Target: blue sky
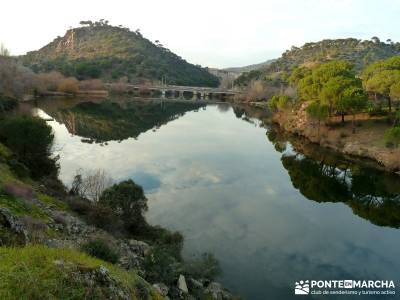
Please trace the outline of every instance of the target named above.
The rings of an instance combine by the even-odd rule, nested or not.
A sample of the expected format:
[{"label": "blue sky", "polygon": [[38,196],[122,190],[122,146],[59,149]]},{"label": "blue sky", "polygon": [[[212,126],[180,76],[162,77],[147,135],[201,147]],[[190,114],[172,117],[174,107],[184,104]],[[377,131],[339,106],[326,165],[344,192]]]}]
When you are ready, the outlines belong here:
[{"label": "blue sky", "polygon": [[241,66],[261,62],[278,56],[293,45],[299,46],[309,41],[316,41],[326,38],[340,38],[351,37],[366,39],[377,36],[384,40],[389,38],[395,41],[400,41],[400,0],[242,0],[204,0],[200,1],[186,0],[112,0],[84,0],[55,1],[45,0],[30,1],[24,0],[15,0],[2,3],[0,14],[0,40],[15,54],[22,54],[28,51],[37,49],[51,41],[58,35],[63,35],[70,26],[77,26],[80,20],[96,20],[104,18],[116,25],[122,24],[134,30],[140,28],[143,34],[151,40],[160,40],[164,45],[190,62],[213,67]]}]

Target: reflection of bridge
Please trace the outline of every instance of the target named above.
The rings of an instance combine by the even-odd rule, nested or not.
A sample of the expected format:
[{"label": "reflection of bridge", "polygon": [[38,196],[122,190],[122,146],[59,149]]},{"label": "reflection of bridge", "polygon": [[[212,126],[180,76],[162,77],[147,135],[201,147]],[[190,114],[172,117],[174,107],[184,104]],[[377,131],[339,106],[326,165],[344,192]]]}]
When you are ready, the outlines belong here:
[{"label": "reflection of bridge", "polygon": [[167,97],[175,98],[179,98],[183,99],[189,96],[194,100],[200,99],[205,100],[213,98],[223,98],[232,97],[241,93],[237,91],[218,88],[200,87],[179,86],[171,85],[132,85],[127,85],[128,89],[135,90],[141,92],[155,92],[161,94],[161,98],[169,98]]}]

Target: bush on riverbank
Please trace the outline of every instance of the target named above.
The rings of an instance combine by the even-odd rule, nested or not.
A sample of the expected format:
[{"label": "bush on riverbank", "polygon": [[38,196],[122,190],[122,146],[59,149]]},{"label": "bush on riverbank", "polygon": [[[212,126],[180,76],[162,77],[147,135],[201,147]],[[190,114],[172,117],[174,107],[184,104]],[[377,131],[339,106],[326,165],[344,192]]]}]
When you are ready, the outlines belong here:
[{"label": "bush on riverbank", "polygon": [[[69,207],[84,217],[87,222],[114,234],[130,236],[154,243],[160,246],[167,247],[176,259],[181,260],[181,252],[183,245],[183,236],[178,232],[172,232],[159,226],[153,226],[147,223],[144,214],[147,210],[147,199],[144,193],[143,188],[131,180],[126,180],[108,187],[107,182],[112,182],[112,180],[103,170],[97,170],[87,173],[90,175],[76,175],[70,192],[75,196],[69,198]],[[94,191],[87,192],[95,187]],[[89,200],[88,196],[92,196]]]},{"label": "bush on riverbank", "polygon": [[95,257],[111,263],[115,263],[117,262],[119,257],[118,255],[113,248],[108,245],[107,242],[101,239],[95,239],[97,240],[93,240],[86,243],[82,246],[82,251],[93,257]]},{"label": "bush on riverbank", "polygon": [[35,178],[40,178],[44,176],[53,176],[57,174],[58,170],[58,166],[55,159],[50,157],[51,155],[51,148],[54,138],[51,127],[47,125],[44,120],[36,117],[25,117],[19,117],[7,118],[0,123],[0,141],[3,143],[13,151],[20,163],[29,168],[31,175]]},{"label": "bush on riverbank", "polygon": [[[79,83],[75,78],[71,77],[66,78],[65,76],[58,72],[53,71],[46,73],[35,73],[27,67],[22,66],[20,62],[13,57],[0,56],[0,76],[1,80],[0,85],[0,99],[6,96],[10,99],[14,98],[19,100],[24,98],[25,95],[38,95],[46,93],[59,91],[69,93],[76,93],[79,89]],[[0,102],[0,113],[1,111],[1,101]]]},{"label": "bush on riverbank", "polygon": [[280,96],[274,95],[276,96],[271,97],[269,101],[268,102],[268,106],[271,111],[275,112],[279,110],[283,110],[290,107],[291,102],[291,98],[289,96],[285,95],[278,95]]},{"label": "bush on riverbank", "polygon": [[126,180],[114,185],[103,191],[100,197],[99,202],[100,205],[111,208],[123,221],[125,226],[128,231],[134,233],[139,231],[145,225],[144,213],[148,210],[147,201],[148,201],[144,194],[143,188],[135,183],[131,180]]}]

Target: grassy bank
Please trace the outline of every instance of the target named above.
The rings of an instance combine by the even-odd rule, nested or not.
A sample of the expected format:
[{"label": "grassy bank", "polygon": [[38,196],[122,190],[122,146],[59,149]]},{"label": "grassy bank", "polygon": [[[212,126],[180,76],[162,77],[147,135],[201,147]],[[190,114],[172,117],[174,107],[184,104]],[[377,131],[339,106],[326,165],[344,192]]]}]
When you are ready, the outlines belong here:
[{"label": "grassy bank", "polygon": [[133,272],[128,272],[108,263],[73,250],[61,249],[51,249],[44,246],[37,245],[20,248],[0,247],[0,299],[7,299],[118,299],[122,295],[128,296],[132,299],[163,299],[160,295],[155,292],[149,284]]}]

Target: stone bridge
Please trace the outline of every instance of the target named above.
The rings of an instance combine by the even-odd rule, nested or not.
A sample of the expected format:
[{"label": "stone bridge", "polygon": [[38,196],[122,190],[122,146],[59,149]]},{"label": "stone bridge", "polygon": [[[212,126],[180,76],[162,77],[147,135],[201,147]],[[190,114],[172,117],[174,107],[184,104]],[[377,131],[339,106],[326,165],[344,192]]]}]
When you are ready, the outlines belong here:
[{"label": "stone bridge", "polygon": [[143,85],[127,84],[128,89],[137,91],[145,93],[148,92],[155,92],[160,94],[162,98],[173,98],[184,99],[188,96],[195,100],[199,99],[204,100],[215,98],[225,99],[241,93],[234,90],[230,90],[218,88],[200,87],[181,86],[171,85]]}]

